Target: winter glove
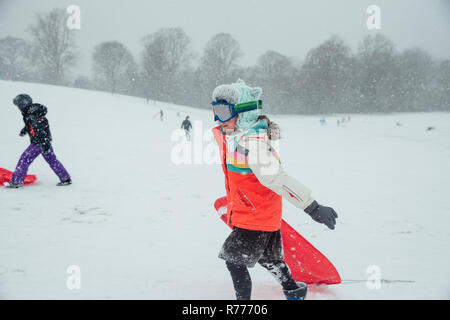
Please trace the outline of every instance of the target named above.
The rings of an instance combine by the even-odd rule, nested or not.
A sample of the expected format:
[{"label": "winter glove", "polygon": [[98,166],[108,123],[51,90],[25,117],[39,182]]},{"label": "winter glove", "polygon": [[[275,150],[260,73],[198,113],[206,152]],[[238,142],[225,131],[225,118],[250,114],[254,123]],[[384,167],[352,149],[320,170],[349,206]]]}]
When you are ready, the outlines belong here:
[{"label": "winter glove", "polygon": [[330,229],[334,230],[336,222],[337,214],[333,208],[319,205],[316,201],[313,201],[304,211],[310,215],[314,221],[325,224]]},{"label": "winter glove", "polygon": [[25,127],[20,131],[19,136],[23,137],[24,136],[27,134],[27,128]]}]

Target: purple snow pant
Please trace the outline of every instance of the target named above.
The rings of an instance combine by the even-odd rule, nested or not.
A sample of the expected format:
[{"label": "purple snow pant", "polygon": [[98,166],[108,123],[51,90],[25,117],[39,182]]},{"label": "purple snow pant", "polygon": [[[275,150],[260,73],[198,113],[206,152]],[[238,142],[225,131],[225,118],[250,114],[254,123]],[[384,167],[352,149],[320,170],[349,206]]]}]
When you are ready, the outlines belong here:
[{"label": "purple snow pant", "polygon": [[34,144],[30,144],[30,146],[25,150],[21,156],[17,165],[14,173],[11,179],[11,182],[17,184],[22,184],[27,174],[30,165],[41,153],[51,168],[59,178],[61,182],[70,179],[70,175],[69,174],[61,163],[57,159],[52,147],[50,149],[46,154],[42,153],[42,148],[39,146]]}]

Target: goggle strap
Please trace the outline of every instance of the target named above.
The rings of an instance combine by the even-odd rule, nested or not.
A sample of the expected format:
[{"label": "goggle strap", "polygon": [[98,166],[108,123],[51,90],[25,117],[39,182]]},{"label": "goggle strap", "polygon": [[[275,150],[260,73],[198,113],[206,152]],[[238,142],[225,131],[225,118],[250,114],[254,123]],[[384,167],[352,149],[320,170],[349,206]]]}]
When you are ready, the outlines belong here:
[{"label": "goggle strap", "polygon": [[230,103],[228,103],[224,101],[217,101],[213,102],[210,104],[214,106],[219,105],[226,105],[232,107],[236,106],[235,105]]},{"label": "goggle strap", "polygon": [[262,109],[263,107],[263,105],[262,100],[258,100],[256,101],[252,101],[239,104],[235,105],[234,108],[235,112],[239,113],[257,109]]}]

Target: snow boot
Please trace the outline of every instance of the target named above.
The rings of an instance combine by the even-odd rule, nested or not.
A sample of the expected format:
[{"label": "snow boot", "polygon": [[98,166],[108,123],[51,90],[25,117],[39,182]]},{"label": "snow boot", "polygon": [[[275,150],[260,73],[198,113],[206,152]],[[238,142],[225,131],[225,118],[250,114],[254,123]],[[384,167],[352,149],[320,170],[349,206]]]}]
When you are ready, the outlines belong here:
[{"label": "snow boot", "polygon": [[16,183],[8,182],[6,185],[7,188],[14,189],[21,188],[22,186],[22,184]]},{"label": "snow boot", "polygon": [[287,300],[304,300],[306,296],[307,292],[307,284],[303,282],[296,282],[296,283],[298,287],[297,289],[287,290],[283,290],[283,292],[285,295]]},{"label": "snow boot", "polygon": [[57,184],[57,186],[66,186],[72,184],[72,183],[71,179],[67,179],[69,180],[62,181]]}]

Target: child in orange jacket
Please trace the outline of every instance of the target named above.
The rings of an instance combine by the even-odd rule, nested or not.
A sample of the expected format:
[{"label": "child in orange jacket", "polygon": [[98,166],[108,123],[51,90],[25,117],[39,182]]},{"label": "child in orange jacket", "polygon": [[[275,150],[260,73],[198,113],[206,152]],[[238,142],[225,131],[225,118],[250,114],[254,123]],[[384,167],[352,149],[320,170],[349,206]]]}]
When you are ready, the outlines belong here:
[{"label": "child in orange jacket", "polygon": [[212,130],[219,147],[225,179],[225,185],[227,193],[227,222],[233,227],[233,231],[225,241],[219,255],[224,260],[231,275],[237,300],[250,300],[252,283],[248,269],[258,263],[271,272],[280,284],[287,299],[296,300],[304,300],[308,286],[302,282],[295,282],[287,265],[283,260],[284,256],[280,229],[282,217],[282,197],[306,212],[317,222],[326,224],[330,229],[334,229],[337,215],[332,208],[319,205],[311,196],[311,191],[305,186],[285,173],[282,169],[275,145],[279,135],[279,128],[265,116],[260,115],[262,102],[259,98],[262,92],[261,88],[251,88],[241,80],[232,84],[219,86],[212,92],[214,119],[221,124]]}]

